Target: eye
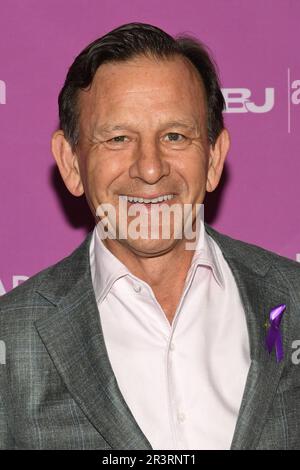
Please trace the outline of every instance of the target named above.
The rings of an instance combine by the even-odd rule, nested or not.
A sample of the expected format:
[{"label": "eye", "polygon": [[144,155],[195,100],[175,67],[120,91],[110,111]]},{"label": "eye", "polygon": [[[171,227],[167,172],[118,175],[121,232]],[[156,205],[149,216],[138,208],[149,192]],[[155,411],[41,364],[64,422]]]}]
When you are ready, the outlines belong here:
[{"label": "eye", "polygon": [[177,133],[169,133],[165,135],[168,137],[170,137],[170,142],[182,142],[186,139],[184,135]]},{"label": "eye", "polygon": [[114,143],[122,143],[125,141],[123,140],[127,138],[127,136],[121,135],[123,136],[119,136],[113,137],[114,138],[108,140],[107,142]]}]

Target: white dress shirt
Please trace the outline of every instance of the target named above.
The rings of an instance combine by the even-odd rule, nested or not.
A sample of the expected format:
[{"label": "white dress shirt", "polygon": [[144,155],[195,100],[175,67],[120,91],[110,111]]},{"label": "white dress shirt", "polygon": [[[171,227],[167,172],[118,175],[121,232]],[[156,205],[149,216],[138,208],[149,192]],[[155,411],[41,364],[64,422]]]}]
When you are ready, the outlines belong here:
[{"label": "white dress shirt", "polygon": [[203,229],[198,241],[180,301],[171,325],[166,317],[151,288],[147,283],[133,275],[105,246],[95,226],[90,247],[90,260],[93,284],[106,346],[110,362],[121,392],[139,427],[155,450],[177,450],[230,449],[239,410],[250,364],[249,340],[244,310],[234,277],[217,244]]}]

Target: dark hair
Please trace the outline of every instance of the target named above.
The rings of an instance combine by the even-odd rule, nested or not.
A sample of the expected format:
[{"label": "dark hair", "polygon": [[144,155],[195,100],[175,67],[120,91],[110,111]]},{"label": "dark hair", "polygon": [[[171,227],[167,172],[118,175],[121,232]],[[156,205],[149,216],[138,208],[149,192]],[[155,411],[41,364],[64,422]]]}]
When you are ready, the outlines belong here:
[{"label": "dark hair", "polygon": [[224,126],[222,111],[225,107],[225,102],[221,90],[215,63],[204,45],[192,36],[186,35],[181,35],[174,38],[162,30],[149,24],[139,23],[129,23],[115,29],[90,44],[78,55],[69,69],[65,82],[58,99],[59,109],[60,128],[64,131],[65,136],[74,151],[79,139],[79,119],[78,92],[89,87],[99,66],[105,62],[116,61],[125,61],[140,55],[150,56],[154,58],[165,59],[178,55],[185,57],[193,64],[199,73],[205,87],[207,103],[207,125],[209,142],[213,145]]}]

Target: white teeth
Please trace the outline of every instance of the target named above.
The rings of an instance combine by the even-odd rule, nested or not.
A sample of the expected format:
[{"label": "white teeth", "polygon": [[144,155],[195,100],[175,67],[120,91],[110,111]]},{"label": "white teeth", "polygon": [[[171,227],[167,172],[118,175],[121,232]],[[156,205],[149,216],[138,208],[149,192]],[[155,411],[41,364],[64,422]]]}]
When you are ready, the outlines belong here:
[{"label": "white teeth", "polygon": [[168,194],[170,195],[161,196],[157,198],[142,198],[125,196],[128,202],[148,203],[155,203],[170,200],[175,196],[172,194]]}]

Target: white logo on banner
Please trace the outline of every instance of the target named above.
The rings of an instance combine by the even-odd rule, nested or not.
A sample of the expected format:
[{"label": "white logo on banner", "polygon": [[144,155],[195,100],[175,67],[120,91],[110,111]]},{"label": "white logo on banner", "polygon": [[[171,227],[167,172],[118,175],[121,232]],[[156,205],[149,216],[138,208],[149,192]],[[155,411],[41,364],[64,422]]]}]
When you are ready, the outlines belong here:
[{"label": "white logo on banner", "polygon": [[[25,281],[30,278],[28,276],[20,275],[13,275],[12,280],[12,288],[14,288],[18,286],[21,283]],[[6,290],[3,283],[0,278],[0,296],[5,294],[6,292]]]},{"label": "white logo on banner", "polygon": [[291,133],[291,105],[299,105],[300,103],[300,80],[295,80],[291,81],[291,73],[290,68],[288,68],[287,73],[288,96],[288,133]]},{"label": "white logo on banner", "polygon": [[6,104],[6,85],[4,81],[0,80],[0,104]]},{"label": "white logo on banner", "polygon": [[300,104],[300,80],[294,80],[291,85],[291,88],[295,90],[295,91],[292,92],[291,97],[292,104],[296,105]]},{"label": "white logo on banner", "polygon": [[265,100],[262,105],[258,105],[250,100],[251,96],[251,90],[247,88],[222,88],[222,93],[224,97],[226,104],[226,110],[223,112],[232,113],[245,113],[249,112],[256,113],[266,113],[272,110],[274,106],[274,96],[275,92],[274,88],[265,88]]},{"label": "white logo on banner", "polygon": [[[264,101],[262,104],[258,104],[251,100],[251,90],[247,88],[222,88],[222,92],[226,105],[225,113],[265,113],[269,112],[274,108],[275,100],[275,88],[264,88]],[[291,133],[292,109],[292,105],[296,106],[300,104],[300,79],[291,79],[291,69],[287,68],[287,97],[288,95],[287,104],[287,129],[288,133]]]}]

